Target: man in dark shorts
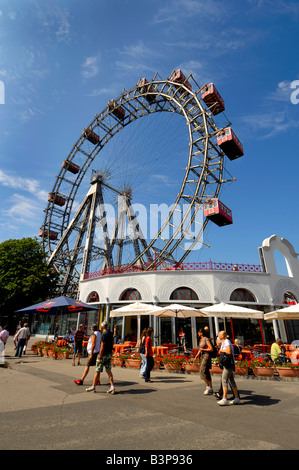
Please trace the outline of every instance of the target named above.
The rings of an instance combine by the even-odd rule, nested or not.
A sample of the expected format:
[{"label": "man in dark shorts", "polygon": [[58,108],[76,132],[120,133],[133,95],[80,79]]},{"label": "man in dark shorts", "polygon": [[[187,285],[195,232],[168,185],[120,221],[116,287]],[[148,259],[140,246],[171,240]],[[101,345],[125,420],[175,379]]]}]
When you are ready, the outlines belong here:
[{"label": "man in dark shorts", "polygon": [[77,353],[78,355],[78,365],[80,365],[80,361],[82,352],[84,335],[83,324],[79,324],[79,329],[75,331],[74,338],[74,345],[73,362],[73,366],[75,366],[75,359]]},{"label": "man in dark shorts", "polygon": [[102,330],[102,338],[100,350],[99,354],[97,359],[96,370],[94,377],[92,386],[86,389],[86,391],[96,391],[95,387],[98,382],[100,377],[100,373],[103,371],[104,367],[109,378],[110,384],[110,389],[106,392],[113,395],[115,392],[113,376],[111,370],[111,362],[113,347],[113,336],[112,332],[108,329],[108,325],[106,320],[101,324]]},{"label": "man in dark shorts", "polygon": [[85,367],[82,377],[78,380],[74,380],[74,382],[78,385],[83,385],[84,380],[86,377],[88,373],[91,366],[95,366],[97,357],[100,350],[101,342],[101,335],[100,330],[99,332],[96,324],[94,324],[91,328],[91,335],[89,339],[87,347],[88,357],[88,361]]}]

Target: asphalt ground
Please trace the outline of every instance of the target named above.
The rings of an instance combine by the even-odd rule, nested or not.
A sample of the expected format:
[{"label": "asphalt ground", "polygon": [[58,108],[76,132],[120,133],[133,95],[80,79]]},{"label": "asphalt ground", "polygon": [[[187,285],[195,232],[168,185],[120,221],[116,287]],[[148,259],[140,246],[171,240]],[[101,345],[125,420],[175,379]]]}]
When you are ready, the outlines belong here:
[{"label": "asphalt ground", "polygon": [[[152,383],[146,383],[139,377],[139,370],[113,367],[116,394],[112,396],[105,392],[110,388],[106,372],[101,375],[101,384],[94,393],[84,391],[92,382],[95,368],[91,368],[83,386],[74,385],[74,380],[81,377],[84,366],[72,366],[72,359],[57,360],[47,357],[39,357],[31,353],[30,346],[38,338],[31,338],[26,355],[19,358],[14,356],[14,346],[10,336],[5,351],[5,367],[0,367],[0,411],[1,423],[0,450],[87,450],[110,451],[104,455],[122,456],[122,451],[134,451],[133,456],[144,450],[152,452],[167,451],[174,455],[185,451],[193,452],[213,450],[271,451],[276,450],[299,450],[299,380],[259,379],[236,376],[237,385],[240,392],[241,404],[222,407],[218,405],[215,397],[203,395],[205,387],[198,374],[172,373],[164,370],[152,371]],[[213,375],[214,390],[219,390],[220,376]],[[87,363],[85,357],[81,363]]]}]

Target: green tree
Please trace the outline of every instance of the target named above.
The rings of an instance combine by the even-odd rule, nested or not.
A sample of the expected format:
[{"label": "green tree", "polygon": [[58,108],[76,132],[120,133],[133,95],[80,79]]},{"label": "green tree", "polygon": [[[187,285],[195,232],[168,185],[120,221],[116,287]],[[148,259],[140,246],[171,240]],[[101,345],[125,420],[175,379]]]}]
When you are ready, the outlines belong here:
[{"label": "green tree", "polygon": [[12,318],[15,317],[14,312],[19,309],[49,298],[54,291],[59,276],[50,269],[47,265],[45,255],[42,247],[36,238],[24,238],[22,239],[10,239],[0,244],[0,316]]}]

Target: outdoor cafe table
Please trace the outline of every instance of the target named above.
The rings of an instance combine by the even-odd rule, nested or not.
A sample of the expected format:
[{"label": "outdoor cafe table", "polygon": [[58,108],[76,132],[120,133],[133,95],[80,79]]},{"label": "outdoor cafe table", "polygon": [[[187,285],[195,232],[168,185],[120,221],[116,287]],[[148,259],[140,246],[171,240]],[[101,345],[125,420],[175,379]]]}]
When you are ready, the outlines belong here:
[{"label": "outdoor cafe table", "polygon": [[156,346],[151,349],[153,349],[153,353],[157,355],[164,355],[168,353],[168,348],[163,346]]},{"label": "outdoor cafe table", "polygon": [[118,354],[123,352],[124,350],[128,349],[128,346],[124,344],[115,344],[113,345],[114,351],[114,353]]}]

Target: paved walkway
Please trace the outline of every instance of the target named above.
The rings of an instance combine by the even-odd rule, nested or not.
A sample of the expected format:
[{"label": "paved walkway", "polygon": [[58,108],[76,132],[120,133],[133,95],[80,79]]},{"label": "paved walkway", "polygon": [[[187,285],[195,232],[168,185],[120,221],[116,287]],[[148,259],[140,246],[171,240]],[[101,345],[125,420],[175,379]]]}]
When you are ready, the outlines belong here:
[{"label": "paved walkway", "polygon": [[[241,397],[241,405],[220,407],[213,396],[203,396],[204,384],[197,374],[185,374],[171,373],[161,370],[152,372],[153,383],[145,383],[139,376],[138,370],[114,367],[113,371],[117,393],[113,396],[108,395],[109,382],[106,373],[102,374],[100,386],[95,393],[87,393],[84,389],[91,384],[95,368],[91,369],[84,386],[76,386],[73,379],[80,378],[84,366],[72,366],[72,360],[54,360],[50,358],[34,356],[30,351],[20,359],[14,356],[13,344],[10,336],[6,349],[6,367],[0,367],[0,396],[1,430],[0,449],[5,450],[23,449],[44,450],[80,449],[91,450],[166,450],[170,451],[189,450],[299,450],[299,381],[266,380],[236,377]],[[213,377],[215,390],[219,388],[220,376]],[[29,345],[37,340],[32,338]]]}]

